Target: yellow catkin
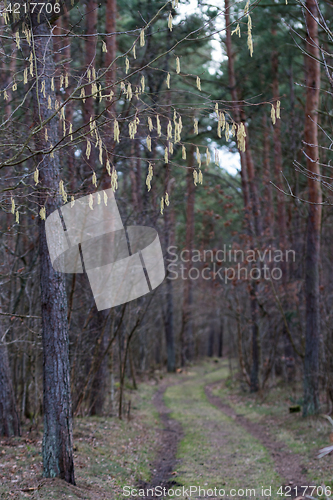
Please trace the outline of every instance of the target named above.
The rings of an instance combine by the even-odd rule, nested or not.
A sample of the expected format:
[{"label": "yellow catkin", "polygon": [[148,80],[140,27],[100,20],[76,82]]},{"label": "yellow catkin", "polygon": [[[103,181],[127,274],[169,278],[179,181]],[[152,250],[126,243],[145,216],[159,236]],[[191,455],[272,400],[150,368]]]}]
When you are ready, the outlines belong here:
[{"label": "yellow catkin", "polygon": [[60,106],[59,102],[57,99],[55,102],[55,109],[57,112]]},{"label": "yellow catkin", "polygon": [[91,88],[91,92],[94,99],[96,99],[98,91],[98,87],[97,87],[96,83],[92,83]]},{"label": "yellow catkin", "polygon": [[47,143],[48,139],[48,130],[49,129],[45,128],[45,140]]},{"label": "yellow catkin", "polygon": [[169,206],[170,202],[169,200],[169,196],[167,192],[165,194],[165,205],[168,206]]},{"label": "yellow catkin", "polygon": [[92,179],[92,183],[96,188],[97,186],[97,179],[96,174],[97,173],[93,172]]},{"label": "yellow catkin", "polygon": [[170,120],[168,121],[167,130],[167,139],[171,139],[172,137],[172,124]]},{"label": "yellow catkin", "polygon": [[198,168],[201,168],[201,156],[198,145],[196,148],[196,155],[198,166]]},{"label": "yellow catkin", "polygon": [[279,119],[281,118],[280,113],[280,102],[278,99],[276,106],[276,118]]},{"label": "yellow catkin", "polygon": [[75,203],[75,201],[74,196],[71,196],[71,208],[73,208]]},{"label": "yellow catkin", "polygon": [[241,152],[245,152],[246,147],[246,143],[245,139],[246,137],[246,133],[245,128],[243,123],[241,123],[238,125],[237,132],[237,141],[238,147]]},{"label": "yellow catkin", "polygon": [[99,147],[99,161],[102,165],[103,161],[103,150],[101,141],[100,140]]},{"label": "yellow catkin", "polygon": [[238,23],[236,27],[233,31],[232,29],[231,35],[238,34],[239,37],[241,37],[241,33],[239,24]]},{"label": "yellow catkin", "polygon": [[128,83],[127,88],[127,99],[130,101],[131,100],[133,95],[132,90],[131,83]]},{"label": "yellow catkin", "polygon": [[86,101],[85,96],[85,92],[84,88],[81,89],[80,97],[82,100],[84,104]]},{"label": "yellow catkin", "polygon": [[51,98],[52,97],[48,96],[48,104],[47,109],[52,109],[52,103]]},{"label": "yellow catkin", "polygon": [[199,91],[201,91],[201,82],[200,77],[197,76],[196,80],[196,84]]},{"label": "yellow catkin", "polygon": [[153,123],[151,117],[148,117],[148,128],[150,132],[152,131],[154,127],[153,128]]},{"label": "yellow catkin", "polygon": [[114,142],[115,140],[118,144],[119,142],[119,138],[120,134],[118,121],[116,119],[114,122]]},{"label": "yellow catkin", "polygon": [[271,109],[271,119],[274,126],[276,122],[276,115],[274,106],[272,104]]},{"label": "yellow catkin", "polygon": [[164,154],[164,160],[166,164],[169,162],[168,153],[168,149],[166,146]]},{"label": "yellow catkin", "polygon": [[17,49],[20,49],[20,40],[19,31],[16,32],[16,37],[15,37],[16,39],[16,43]]},{"label": "yellow catkin", "polygon": [[31,45],[31,31],[28,29],[26,29],[24,33],[25,33],[27,41],[30,47]]},{"label": "yellow catkin", "polygon": [[214,159],[215,165],[219,166],[219,152],[216,148],[215,150]]},{"label": "yellow catkin", "polygon": [[29,57],[30,69],[30,75],[33,76],[33,53],[31,52]]},{"label": "yellow catkin", "polygon": [[101,198],[100,193],[97,193],[97,204],[99,205],[101,202]]},{"label": "yellow catkin", "polygon": [[19,222],[19,213],[20,212],[16,211],[16,220],[15,218],[17,225]]},{"label": "yellow catkin", "polygon": [[61,180],[59,183],[59,192],[63,199],[63,202],[66,203],[67,203],[67,194],[65,190],[63,181]]},{"label": "yellow catkin", "polygon": [[149,162],[148,168],[148,172],[146,180],[146,186],[147,184],[148,193],[151,189],[151,181],[153,177],[153,165]]},{"label": "yellow catkin", "polygon": [[128,57],[126,57],[125,62],[125,73],[128,74],[129,68],[129,61]]},{"label": "yellow catkin", "polygon": [[236,133],[236,124],[234,123],[232,124],[231,133],[232,137],[234,137]]},{"label": "yellow catkin", "polygon": [[39,171],[37,167],[36,166],[36,170],[34,172],[34,178],[35,186],[38,185],[39,181]]},{"label": "yellow catkin", "polygon": [[182,145],[182,159],[185,160],[186,158],[186,149],[184,145]]},{"label": "yellow catkin", "polygon": [[111,172],[111,168],[109,160],[107,158],[106,164],[106,168],[109,176],[111,177],[112,173]]},{"label": "yellow catkin", "polygon": [[194,134],[197,135],[198,135],[199,131],[198,130],[198,121],[195,117],[194,122]]},{"label": "yellow catkin", "polygon": [[163,215],[164,209],[164,199],[162,196],[160,204],[160,211],[161,215]]},{"label": "yellow catkin", "polygon": [[202,186],[203,182],[203,175],[201,170],[200,169],[198,176],[198,180],[199,184],[201,184]]},{"label": "yellow catkin", "polygon": [[161,136],[161,125],[160,120],[158,114],[156,118],[157,126],[157,133],[160,138]]},{"label": "yellow catkin", "polygon": [[169,151],[170,155],[173,155],[173,145],[172,141],[169,141],[168,146]]},{"label": "yellow catkin", "polygon": [[206,148],[206,166],[208,167],[210,163],[211,159],[211,156],[208,148]]},{"label": "yellow catkin", "polygon": [[87,159],[89,159],[91,151],[91,144],[89,140],[87,139],[86,151],[86,155]]},{"label": "yellow catkin", "polygon": [[89,207],[92,211],[93,209],[93,197],[91,193],[89,196],[89,203],[88,201]]},{"label": "yellow catkin", "polygon": [[168,27],[171,32],[173,28],[173,27],[172,23],[173,19],[171,12],[169,13],[168,22]]},{"label": "yellow catkin", "polygon": [[229,129],[229,125],[228,121],[225,125],[225,137],[226,141],[229,141],[230,139]]},{"label": "yellow catkin", "polygon": [[70,140],[73,141],[73,134],[72,136],[73,128],[72,123],[70,123],[69,128],[69,130]]},{"label": "yellow catkin", "polygon": [[176,143],[180,142],[181,138],[180,132],[180,128],[179,123],[176,122],[175,124],[174,131],[174,142]]},{"label": "yellow catkin", "polygon": [[12,90],[15,91],[17,90],[17,84],[15,81],[13,84]]},{"label": "yellow catkin", "polygon": [[6,102],[9,98],[9,96],[6,90],[4,92],[4,100],[6,100]]},{"label": "yellow catkin", "polygon": [[60,111],[60,120],[65,120],[65,110],[63,106]]},{"label": "yellow catkin", "polygon": [[65,78],[65,89],[68,88],[69,84],[69,76],[67,72],[66,71]]},{"label": "yellow catkin", "polygon": [[106,41],[102,41],[102,52],[106,53],[107,52],[108,52],[106,43],[104,42]]},{"label": "yellow catkin", "polygon": [[176,57],[176,73],[179,74],[180,72],[180,61],[179,57]]},{"label": "yellow catkin", "polygon": [[148,135],[146,139],[147,147],[149,152],[150,151],[151,153],[151,137]]},{"label": "yellow catkin", "polygon": [[134,120],[129,123],[129,135],[130,139],[134,139],[137,132],[137,127],[140,122],[139,118],[137,116]]},{"label": "yellow catkin", "polygon": [[44,79],[41,83],[41,93],[42,93],[44,98],[46,98],[45,83]]},{"label": "yellow catkin", "polygon": [[40,210],[39,214],[41,219],[41,220],[45,220],[46,218],[46,211],[45,207],[42,207]]},{"label": "yellow catkin", "polygon": [[28,75],[28,68],[25,68],[24,71],[24,79],[23,83],[26,84],[28,81],[28,77],[27,79]]},{"label": "yellow catkin", "polygon": [[249,0],[247,0],[247,2],[244,8],[244,15],[247,15],[249,11]]},{"label": "yellow catkin", "polygon": [[11,196],[11,211],[13,215],[15,212],[15,202],[13,198]]},{"label": "yellow catkin", "polygon": [[219,109],[217,101],[215,104],[215,109],[216,117],[219,118]]},{"label": "yellow catkin", "polygon": [[251,17],[252,16],[248,15],[248,37],[247,42],[251,58],[253,55],[253,48],[252,31],[252,22]]},{"label": "yellow catkin", "polygon": [[50,151],[51,149],[50,156],[52,158],[54,158],[53,144],[50,144]]},{"label": "yellow catkin", "polygon": [[111,187],[114,192],[115,192],[118,187],[118,176],[117,172],[113,167],[111,178]]},{"label": "yellow catkin", "polygon": [[95,80],[96,78],[96,74],[94,66],[92,69],[92,79]]},{"label": "yellow catkin", "polygon": [[143,47],[145,44],[145,33],[143,28],[140,33],[140,47]]},{"label": "yellow catkin", "polygon": [[167,73],[166,84],[168,89],[170,89],[170,73]]},{"label": "yellow catkin", "polygon": [[194,184],[196,187],[198,180],[198,174],[196,170],[193,170],[193,176]]},{"label": "yellow catkin", "polygon": [[106,207],[107,205],[107,201],[108,199],[107,194],[104,190],[103,192],[104,198],[104,203]]},{"label": "yellow catkin", "polygon": [[60,78],[60,80],[59,87],[62,88],[64,83],[64,77],[61,73]]},{"label": "yellow catkin", "polygon": [[133,58],[136,59],[136,47],[135,43],[132,50],[133,56]]},{"label": "yellow catkin", "polygon": [[145,78],[143,74],[141,77],[140,84],[141,82],[141,92],[144,93],[145,89]]}]

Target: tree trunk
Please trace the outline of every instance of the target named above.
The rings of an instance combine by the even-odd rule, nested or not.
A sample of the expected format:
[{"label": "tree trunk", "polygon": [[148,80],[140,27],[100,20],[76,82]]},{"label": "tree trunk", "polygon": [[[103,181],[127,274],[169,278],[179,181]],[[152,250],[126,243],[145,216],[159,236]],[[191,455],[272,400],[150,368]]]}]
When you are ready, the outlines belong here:
[{"label": "tree trunk", "polygon": [[8,356],[7,347],[2,341],[0,344],[0,436],[4,436],[8,437],[20,435],[20,430],[18,414],[17,415],[14,393],[11,380],[10,370]]},{"label": "tree trunk", "polygon": [[[97,0],[88,0],[86,6],[86,34],[91,36],[85,37],[85,63],[87,70],[91,72],[91,80],[93,80],[93,69],[95,68],[96,46],[97,13],[98,9]],[[94,106],[95,100],[93,97],[87,97],[86,101],[83,105],[83,115],[85,124],[89,123],[90,117],[95,118]],[[96,151],[95,147],[92,147],[89,159],[89,163],[93,172],[96,167]],[[86,94],[92,94],[92,85],[86,85]],[[87,132],[89,129],[89,124],[86,128]]]},{"label": "tree trunk", "polygon": [[319,283],[320,239],[321,217],[322,212],[321,205],[322,200],[321,185],[319,181],[320,172],[318,142],[318,130],[317,126],[320,91],[320,70],[318,40],[317,8],[315,0],[306,0],[306,19],[307,27],[306,50],[310,55],[306,57],[306,100],[305,123],[305,147],[307,158],[307,169],[312,174],[308,177],[309,199],[309,211],[307,229],[307,236],[305,280],[306,320],[306,341],[304,365],[304,397],[303,416],[319,412],[319,389],[318,385],[319,371],[320,308]]},{"label": "tree trunk", "polygon": [[[281,121],[277,119],[273,129],[274,149],[274,163],[275,181],[276,185],[279,189],[276,190],[277,202],[277,223],[279,230],[279,242],[280,248],[284,251],[286,250],[287,242],[286,212],[285,203],[285,196],[282,191],[283,187],[281,180],[282,162],[281,131]],[[279,97],[278,61],[278,51],[273,51],[271,56],[272,74],[273,79],[272,86],[274,100],[277,101]],[[281,263],[281,268],[283,275],[283,282],[286,283],[287,278],[286,273],[287,271],[284,259]],[[276,30],[272,29],[272,37],[276,36]]]},{"label": "tree trunk", "polygon": [[265,190],[263,207],[265,212],[264,223],[264,229],[269,238],[270,244],[274,231],[274,224],[273,209],[273,198],[272,187],[270,184],[271,179],[270,156],[270,149],[269,132],[267,124],[267,119],[266,114],[263,114],[263,180],[264,190]]},{"label": "tree trunk", "polygon": [[[45,477],[59,477],[70,483],[75,484],[74,476],[72,426],[72,415],[70,385],[69,346],[67,312],[67,301],[64,274],[55,271],[51,264],[46,240],[45,221],[40,219],[39,226],[40,277],[41,289],[42,340],[43,346],[44,414],[43,459],[43,473]],[[36,87],[33,92],[34,120],[36,125],[52,116],[53,110],[48,108],[47,96],[51,97],[53,108],[55,101],[55,93],[51,88],[51,77],[54,73],[54,63],[51,31],[45,23],[34,28],[36,63],[37,74]],[[45,206],[47,215],[58,209],[61,203],[61,199],[58,190],[60,178],[60,158],[58,153],[54,152],[53,157],[49,156],[38,155],[37,160],[40,172],[40,180],[43,187],[39,200],[41,206]],[[44,128],[37,135],[35,141],[37,150],[44,150],[49,148],[50,144],[56,145],[58,138],[57,120],[53,119],[48,125],[49,143],[45,141]],[[42,91],[41,79],[45,80],[45,98]]]},{"label": "tree trunk", "polygon": [[186,249],[188,252],[189,256],[185,265],[186,269],[185,273],[183,310],[182,321],[181,348],[181,363],[183,367],[186,363],[186,361],[191,359],[193,355],[193,323],[191,318],[193,297],[193,290],[192,281],[189,276],[189,272],[191,267],[191,256],[193,247],[194,231],[194,214],[195,188],[193,178],[194,156],[194,146],[191,144],[188,156],[186,181],[187,185],[186,225]]},{"label": "tree trunk", "polygon": [[[231,26],[230,21],[230,15],[229,8],[230,10],[229,0],[225,0],[225,15],[226,37],[226,48],[228,60],[228,73],[229,89],[231,94],[234,119],[239,125],[241,119],[240,108],[238,100],[238,96],[234,65],[234,56],[232,48]],[[241,177],[243,197],[245,210],[247,211],[249,203],[249,193],[248,178],[246,160],[246,153],[239,150],[241,166]]]}]

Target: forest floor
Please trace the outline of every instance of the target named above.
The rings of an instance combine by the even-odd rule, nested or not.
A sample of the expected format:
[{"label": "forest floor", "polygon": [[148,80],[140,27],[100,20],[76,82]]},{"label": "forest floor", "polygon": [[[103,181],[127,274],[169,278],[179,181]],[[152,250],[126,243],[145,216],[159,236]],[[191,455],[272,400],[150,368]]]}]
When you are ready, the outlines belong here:
[{"label": "forest floor", "polygon": [[[224,498],[278,499],[295,497],[326,498],[320,487],[324,485],[333,489],[331,455],[317,461],[316,456],[320,448],[329,444],[330,424],[321,417],[303,419],[300,413],[289,413],[289,406],[297,401],[297,387],[278,385],[263,398],[243,390],[239,382],[232,382],[226,361],[209,360],[184,372],[166,376],[161,374],[154,379],[141,382],[137,391],[127,388],[126,399],[131,401],[131,414],[124,420],[107,417],[76,418],[74,429],[74,456],[77,487],[56,479],[43,479],[41,457],[42,428],[24,428],[20,438],[0,440],[0,498],[5,500],[29,498],[36,500],[82,499],[86,500],[135,498],[135,493],[161,486],[181,494],[176,498],[222,498],[222,493],[214,495],[209,489],[225,490]],[[133,489],[132,496],[125,496],[123,486]],[[151,491],[144,498],[162,498]],[[302,486],[319,486],[305,490]],[[188,489],[192,485],[191,497]]]}]

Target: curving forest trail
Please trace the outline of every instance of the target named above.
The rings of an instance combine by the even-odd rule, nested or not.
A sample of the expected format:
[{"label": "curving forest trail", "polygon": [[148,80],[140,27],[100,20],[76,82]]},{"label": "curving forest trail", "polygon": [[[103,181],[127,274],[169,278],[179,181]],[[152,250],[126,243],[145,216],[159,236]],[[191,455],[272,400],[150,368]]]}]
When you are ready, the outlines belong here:
[{"label": "curving forest trail", "polygon": [[[152,480],[148,483],[139,484],[139,488],[151,489],[159,485],[173,489],[185,487],[185,499],[187,490],[190,486],[202,489],[200,498],[221,498],[221,495],[213,495],[207,490],[216,488],[225,492],[224,498],[286,498],[277,492],[289,493],[289,498],[301,497],[302,486],[310,485],[301,455],[293,452],[273,435],[268,424],[254,422],[239,414],[218,396],[214,394],[214,389],[225,377],[225,370],[220,368],[206,372],[202,367],[192,372],[179,375],[176,384],[173,377],[166,380],[155,395],[153,400],[163,425],[160,435],[160,445],[156,460],[152,468]],[[150,500],[161,497],[150,493],[146,498]],[[271,495],[263,495],[262,487],[268,492],[271,487]],[[199,494],[192,493],[192,498],[199,498]]]}]

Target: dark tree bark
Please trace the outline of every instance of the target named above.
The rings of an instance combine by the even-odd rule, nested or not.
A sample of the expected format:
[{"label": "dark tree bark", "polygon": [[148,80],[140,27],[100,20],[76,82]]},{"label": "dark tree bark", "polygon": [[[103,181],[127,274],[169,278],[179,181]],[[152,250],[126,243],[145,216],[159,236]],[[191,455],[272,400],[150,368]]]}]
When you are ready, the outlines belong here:
[{"label": "dark tree bark", "polygon": [[[229,89],[231,93],[234,119],[239,124],[241,120],[240,108],[238,100],[238,92],[234,67],[234,54],[232,48],[231,26],[230,21],[230,7],[229,0],[225,0],[225,14],[226,36],[226,41],[225,39],[228,62],[228,75]],[[241,177],[244,206],[247,215],[247,211],[250,199],[248,181],[248,176],[246,160],[246,153],[239,150],[241,166]]]},{"label": "dark tree bark", "polygon": [[320,54],[318,46],[318,25],[316,19],[318,14],[315,0],[306,0],[306,20],[307,26],[306,51],[310,54],[306,58],[306,100],[305,123],[305,137],[307,161],[307,169],[312,174],[308,176],[309,202],[310,200],[307,229],[307,241],[305,267],[306,329],[306,341],[304,365],[304,395],[303,416],[319,412],[319,389],[318,385],[319,371],[320,308],[319,275],[320,250],[321,208],[322,197],[321,186],[319,179],[320,174],[318,142],[318,130],[317,126],[320,91]]},{"label": "dark tree bark", "polygon": [[[70,382],[69,348],[67,312],[67,301],[65,283],[65,275],[54,270],[51,264],[46,240],[45,221],[39,220],[39,238],[42,332],[43,354],[44,410],[43,463],[43,473],[45,477],[58,477],[75,485],[73,460],[72,417]],[[47,96],[51,97],[53,108],[55,101],[55,93],[51,88],[51,77],[54,73],[54,63],[51,31],[45,23],[34,28],[37,78],[33,94],[34,120],[36,125],[42,123],[51,116],[54,111],[48,108]],[[43,187],[39,200],[41,206],[45,206],[47,215],[58,209],[61,203],[61,199],[58,190],[60,178],[60,158],[58,153],[54,152],[53,156],[40,154],[37,158],[40,172],[40,180]],[[57,120],[53,119],[47,124],[49,141],[45,141],[44,127],[36,136],[35,144],[38,151],[47,150],[51,144],[55,145],[58,140],[58,131]],[[41,78],[45,83],[45,98],[42,91]]]},{"label": "dark tree bark", "polygon": [[17,413],[14,393],[12,385],[8,356],[7,347],[2,341],[0,344],[0,436],[4,436],[8,437],[20,435],[20,430],[18,414]]},{"label": "dark tree bark", "polygon": [[192,281],[189,277],[189,273],[191,266],[191,256],[193,247],[194,233],[194,214],[195,192],[195,187],[193,179],[194,155],[194,146],[191,144],[188,155],[186,183],[187,196],[186,207],[186,249],[190,256],[185,264],[186,270],[184,285],[184,295],[182,321],[181,344],[181,363],[184,367],[188,359],[191,360],[193,356],[193,329],[192,314],[193,292],[193,285]]},{"label": "dark tree bark", "polygon": [[257,316],[258,312],[258,306],[256,294],[256,284],[254,280],[251,286],[251,296],[250,294],[251,302],[251,311],[252,333],[252,362],[250,378],[250,392],[257,392],[259,389],[259,361],[260,363],[259,354],[259,333]]},{"label": "dark tree bark", "polygon": [[265,215],[264,220],[264,229],[269,238],[270,242],[274,233],[273,198],[272,188],[270,184],[271,178],[270,155],[270,149],[269,132],[267,124],[267,119],[266,114],[263,114],[263,183],[265,191],[264,197],[264,201],[263,206]]},{"label": "dark tree bark", "polygon": [[[171,279],[169,279],[169,272],[167,266],[166,271],[166,306],[164,315],[165,335],[167,351],[167,368],[168,372],[174,372],[176,368],[175,344],[174,341],[174,317],[173,310],[174,312],[173,297],[173,284]],[[164,210],[165,232],[165,242],[166,250],[175,243],[174,240],[174,217],[173,208],[171,205]],[[171,193],[171,187],[172,185],[169,178],[169,169],[167,169],[167,190],[170,197]]]},{"label": "dark tree bark", "polygon": [[[96,45],[96,38],[97,20],[97,15],[98,9],[97,0],[88,0],[86,6],[86,34],[88,35],[85,39],[85,63],[87,71],[91,73],[91,80],[93,80],[93,70],[95,67]],[[89,123],[90,117],[94,118],[95,116],[94,108],[95,100],[93,97],[87,97],[86,101],[83,105],[83,113],[84,123]],[[96,148],[92,147],[89,159],[89,163],[92,170],[95,170],[97,157],[96,152]],[[86,85],[86,94],[92,94],[92,85]],[[89,131],[89,124],[85,129]]]},{"label": "dark tree bark", "polygon": [[[276,190],[277,202],[277,223],[279,231],[279,240],[280,248],[284,251],[286,250],[287,242],[286,208],[285,205],[285,196],[283,193],[283,186],[281,181],[282,161],[281,130],[281,121],[277,119],[273,129],[274,147],[274,161],[275,183],[279,189]],[[278,51],[274,50],[271,57],[272,72],[273,82],[272,81],[273,98],[277,101],[279,98],[279,77],[278,73],[279,65],[279,56]],[[287,281],[286,271],[287,272],[285,261],[281,261],[281,266],[284,283]],[[272,37],[276,36],[276,30],[272,29]]]}]

